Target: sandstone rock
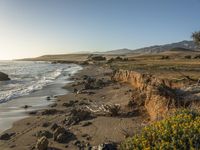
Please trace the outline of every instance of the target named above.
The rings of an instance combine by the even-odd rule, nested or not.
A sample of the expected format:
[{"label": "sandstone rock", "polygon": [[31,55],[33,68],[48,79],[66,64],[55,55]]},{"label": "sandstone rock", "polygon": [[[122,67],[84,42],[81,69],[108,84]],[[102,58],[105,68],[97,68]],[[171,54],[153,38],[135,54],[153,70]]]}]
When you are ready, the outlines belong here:
[{"label": "sandstone rock", "polygon": [[55,104],[51,104],[48,106],[52,107],[52,108],[57,106],[57,103],[53,103]]},{"label": "sandstone rock", "polygon": [[0,72],[0,81],[6,81],[10,80],[10,79],[7,74],[6,74],[2,72]]},{"label": "sandstone rock", "polygon": [[76,103],[78,102],[71,100],[67,103],[63,103],[63,106],[67,107],[71,107],[74,106],[75,102]]},{"label": "sandstone rock", "polygon": [[48,148],[49,141],[48,140],[46,137],[43,137],[39,139],[38,140],[36,144],[36,148],[39,150],[47,150]]},{"label": "sandstone rock", "polygon": [[60,143],[65,143],[69,140],[72,135],[69,131],[62,127],[58,127],[54,132],[53,137],[54,137],[54,141],[56,141]]},{"label": "sandstone rock", "polygon": [[35,135],[37,137],[41,137],[52,138],[53,136],[54,135],[50,132],[46,130],[40,130],[42,131],[38,131]]},{"label": "sandstone rock", "polygon": [[89,149],[88,150],[92,148],[87,147],[90,145],[88,143],[84,143],[86,142],[84,141],[75,140],[73,144],[78,147],[78,149],[82,150],[87,149],[85,150]]},{"label": "sandstone rock", "polygon": [[67,132],[65,128],[61,127],[59,127],[54,131],[53,136],[55,141],[56,140],[58,135],[64,133],[66,133]]},{"label": "sandstone rock", "polygon": [[53,131],[57,129],[59,126],[55,123],[51,126],[51,130],[53,130]]},{"label": "sandstone rock", "polygon": [[56,109],[47,109],[41,112],[42,115],[53,115],[59,113],[61,113],[61,111],[59,111]]},{"label": "sandstone rock", "polygon": [[81,143],[81,141],[77,140],[76,140],[72,143],[77,146],[77,145]]},{"label": "sandstone rock", "polygon": [[88,105],[88,102],[86,102],[82,100],[79,102],[80,107],[81,106],[84,105]]},{"label": "sandstone rock", "polygon": [[62,143],[66,143],[69,138],[67,134],[60,133],[57,137],[56,140],[57,142]]},{"label": "sandstone rock", "polygon": [[4,134],[0,136],[0,140],[9,140],[10,139],[10,135],[7,133]]},{"label": "sandstone rock", "polygon": [[84,127],[88,126],[92,124],[92,122],[87,122],[89,121],[85,122],[81,125]]},{"label": "sandstone rock", "polygon": [[102,77],[102,79],[97,79],[92,77],[86,76],[84,78],[84,88],[85,90],[94,89],[99,89],[104,87],[110,83],[109,81],[105,81]]},{"label": "sandstone rock", "polygon": [[51,123],[49,122],[44,122],[42,125],[42,127],[47,127],[51,125]]},{"label": "sandstone rock", "polygon": [[29,112],[29,115],[36,115],[37,113],[37,111],[33,111]]},{"label": "sandstone rock", "polygon": [[5,133],[0,136],[0,140],[8,140],[14,135],[15,135],[14,131],[13,133]]},{"label": "sandstone rock", "polygon": [[116,144],[112,143],[105,143],[101,144],[97,146],[94,146],[90,149],[93,150],[117,150],[117,148]]},{"label": "sandstone rock", "polygon": [[71,111],[70,115],[67,119],[66,117],[65,123],[68,125],[73,125],[79,123],[79,122],[87,119],[92,118],[91,112],[87,110],[81,109],[74,109],[72,110]]}]

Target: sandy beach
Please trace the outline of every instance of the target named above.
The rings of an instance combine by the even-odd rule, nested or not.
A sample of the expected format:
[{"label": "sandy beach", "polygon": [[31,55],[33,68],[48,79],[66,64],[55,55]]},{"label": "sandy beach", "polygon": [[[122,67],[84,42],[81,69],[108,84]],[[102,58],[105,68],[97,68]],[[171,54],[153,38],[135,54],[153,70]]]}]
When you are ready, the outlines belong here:
[{"label": "sandy beach", "polygon": [[[65,87],[69,92],[68,94],[58,97],[54,104],[50,105],[48,108],[40,110],[31,114],[31,116],[14,123],[12,127],[3,133],[15,133],[9,140],[1,141],[0,144],[0,148],[6,150],[12,149],[19,150],[35,149],[36,143],[39,137],[38,132],[43,131],[48,131],[50,134],[53,133],[52,126],[56,124],[59,126],[63,127],[71,134],[64,143],[62,142],[55,141],[51,135],[49,138],[49,147],[56,149],[67,149],[72,150],[81,149],[88,149],[92,147],[98,146],[104,143],[113,143],[114,146],[126,138],[126,131],[132,134],[136,133],[145,121],[143,117],[147,115],[144,111],[142,114],[134,113],[131,114],[129,110],[126,106],[131,97],[131,93],[132,91],[130,85],[118,83],[111,81],[110,76],[113,72],[108,68],[101,67],[94,65],[83,66],[83,70],[80,71],[71,78],[74,82],[66,85]],[[84,76],[94,77],[97,80],[103,80],[105,84],[100,88],[94,89],[82,90],[84,85],[83,80]],[[74,109],[81,111],[82,114],[89,112],[88,116],[82,116],[82,118],[72,123],[67,121],[72,113]],[[112,106],[113,105],[120,105],[123,115],[112,116],[106,109],[106,105]],[[78,92],[74,93],[75,88]],[[51,110],[53,111],[46,111]]]}]

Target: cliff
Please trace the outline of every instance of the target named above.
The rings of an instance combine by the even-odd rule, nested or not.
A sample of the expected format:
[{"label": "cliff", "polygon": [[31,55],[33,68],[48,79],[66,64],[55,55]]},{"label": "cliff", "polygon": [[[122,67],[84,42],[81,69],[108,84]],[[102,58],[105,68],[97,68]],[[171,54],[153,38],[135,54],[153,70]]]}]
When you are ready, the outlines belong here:
[{"label": "cliff", "polygon": [[169,109],[175,107],[176,103],[176,99],[177,97],[175,91],[170,87],[170,83],[168,81],[162,80],[159,79],[149,74],[144,74],[139,72],[124,70],[120,70],[115,72],[112,78],[113,80],[123,82],[130,83],[135,89],[145,93],[144,105],[146,109],[150,116],[151,120],[156,120],[161,118],[167,113]]}]

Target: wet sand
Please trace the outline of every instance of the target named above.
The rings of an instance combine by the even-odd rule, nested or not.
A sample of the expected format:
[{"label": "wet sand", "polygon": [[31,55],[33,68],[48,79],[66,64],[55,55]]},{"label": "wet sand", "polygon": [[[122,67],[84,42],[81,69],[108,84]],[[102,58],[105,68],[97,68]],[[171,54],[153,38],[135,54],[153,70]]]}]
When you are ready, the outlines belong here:
[{"label": "wet sand", "polygon": [[[48,86],[41,90],[30,94],[29,96],[26,96],[14,99],[9,101],[5,103],[0,104],[0,133],[6,130],[7,129],[11,128],[13,123],[24,118],[28,117],[29,115],[28,113],[35,110],[40,110],[45,108],[49,105],[54,103],[56,99],[55,100],[54,96],[62,95],[67,93],[67,90],[66,90],[62,88],[62,84],[54,84],[56,85],[52,85]],[[48,95],[49,96],[51,96],[51,100],[47,100]],[[30,107],[26,109],[23,107],[27,106]]]}]

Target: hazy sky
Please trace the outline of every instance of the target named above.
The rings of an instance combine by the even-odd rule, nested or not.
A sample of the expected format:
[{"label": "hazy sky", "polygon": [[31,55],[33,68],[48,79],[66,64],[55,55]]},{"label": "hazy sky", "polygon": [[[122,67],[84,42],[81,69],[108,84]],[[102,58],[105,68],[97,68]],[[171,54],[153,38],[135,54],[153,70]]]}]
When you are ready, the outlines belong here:
[{"label": "hazy sky", "polygon": [[128,48],[132,49],[157,44],[162,44],[190,39],[191,34],[193,31],[200,30],[200,15],[199,11],[200,5],[200,0],[0,0],[0,59],[8,59],[28,57],[33,57],[45,54],[70,53],[80,51],[96,51],[109,50],[123,48]]}]

